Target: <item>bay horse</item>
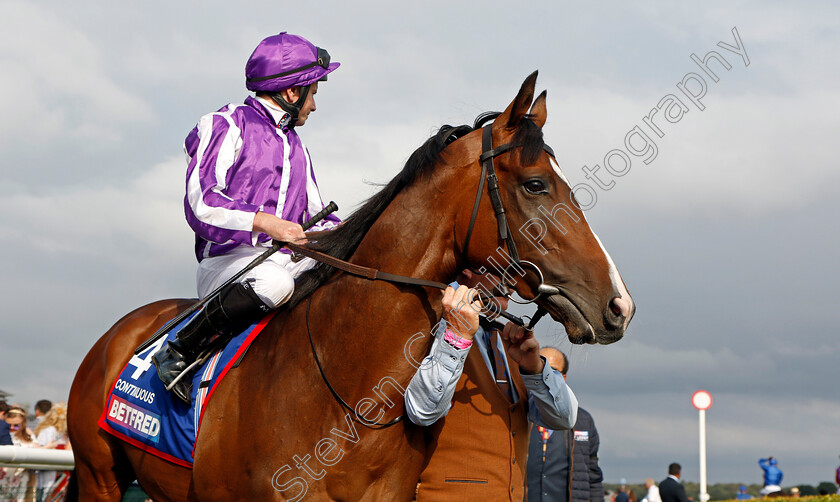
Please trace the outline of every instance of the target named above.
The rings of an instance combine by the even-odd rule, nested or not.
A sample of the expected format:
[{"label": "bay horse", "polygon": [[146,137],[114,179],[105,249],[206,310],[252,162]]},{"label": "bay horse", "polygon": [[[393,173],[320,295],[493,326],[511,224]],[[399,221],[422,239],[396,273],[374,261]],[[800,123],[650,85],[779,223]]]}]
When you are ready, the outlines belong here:
[{"label": "bay horse", "polygon": [[[154,501],[300,500],[412,500],[426,452],[422,429],[404,420],[385,428],[403,413],[403,393],[419,362],[431,348],[430,330],[443,315],[439,289],[372,281],[321,266],[301,277],[292,300],[272,319],[238,366],[219,385],[206,407],[197,439],[192,470],[164,461],[103,432],[97,425],[110,388],[136,346],[195,300],[163,300],[140,308],[124,317],[97,341],[80,366],[70,391],[68,423],[76,461],[73,495],[84,501],[118,501],[135,477]],[[509,285],[524,298],[532,298],[565,328],[572,343],[611,343],[621,339],[636,308],[609,255],[588,225],[565,178],[543,142],[542,128],[547,118],[545,90],[534,100],[536,71],[525,80],[511,104],[488,125],[493,145],[508,145],[495,153],[495,173],[482,182],[482,130],[471,126],[444,127],[415,152],[398,175],[335,230],[318,235],[310,246],[352,263],[407,276],[448,283],[464,268],[491,270],[498,263],[510,264],[510,245],[534,268]],[[500,235],[500,217],[482,191],[492,191],[496,181],[509,236]],[[553,295],[538,295],[539,282],[556,287]],[[334,397],[331,389],[356,410],[348,413]]]}]

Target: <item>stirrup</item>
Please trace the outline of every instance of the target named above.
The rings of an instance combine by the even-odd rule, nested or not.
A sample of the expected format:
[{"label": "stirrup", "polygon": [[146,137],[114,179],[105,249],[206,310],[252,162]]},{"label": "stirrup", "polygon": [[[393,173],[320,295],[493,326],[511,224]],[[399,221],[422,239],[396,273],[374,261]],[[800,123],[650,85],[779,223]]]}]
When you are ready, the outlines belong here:
[{"label": "stirrup", "polygon": [[212,354],[213,350],[208,350],[203,353],[194,361],[182,370],[170,383],[166,385],[165,390],[170,391],[174,388],[177,383],[181,381],[184,376],[189,373],[195,368],[200,365],[207,360],[208,357]]},{"label": "stirrup", "polygon": [[[180,399],[189,404],[190,400],[189,396],[190,392],[189,383],[182,380],[183,376],[191,367],[186,364],[187,355],[183,354],[170,343],[169,343],[152,356],[152,362],[156,369],[158,377],[165,386],[166,390],[172,392]],[[179,381],[181,385],[176,385]]]},{"label": "stirrup", "polygon": [[[165,390],[171,392],[187,404],[191,404],[191,393],[192,383],[191,381],[192,375],[191,374],[194,369],[206,362],[215,351],[222,348],[223,344],[213,344],[204,351],[190,364],[177,374],[168,385],[164,380]],[[190,379],[190,380],[182,381],[185,377]]]}]

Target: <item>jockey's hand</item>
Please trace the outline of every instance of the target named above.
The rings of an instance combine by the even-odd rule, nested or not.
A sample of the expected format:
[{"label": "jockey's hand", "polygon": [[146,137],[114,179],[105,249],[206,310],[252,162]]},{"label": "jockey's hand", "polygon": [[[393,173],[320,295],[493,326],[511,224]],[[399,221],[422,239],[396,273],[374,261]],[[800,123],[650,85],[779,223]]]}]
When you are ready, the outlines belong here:
[{"label": "jockey's hand", "polygon": [[253,229],[266,234],[278,241],[300,244],[308,242],[301,225],[280,218],[274,215],[262,212],[257,212],[254,219]]},{"label": "jockey's hand", "polygon": [[510,322],[504,326],[501,336],[511,359],[518,364],[522,372],[528,374],[537,374],[542,372],[545,364],[539,354],[540,346],[532,331],[525,330],[525,328]]},{"label": "jockey's hand", "polygon": [[442,303],[444,311],[443,318],[446,322],[448,328],[461,337],[467,339],[472,340],[479,326],[479,313],[482,309],[482,305],[478,297],[478,291],[462,285],[456,290],[449,286],[444,292]]}]

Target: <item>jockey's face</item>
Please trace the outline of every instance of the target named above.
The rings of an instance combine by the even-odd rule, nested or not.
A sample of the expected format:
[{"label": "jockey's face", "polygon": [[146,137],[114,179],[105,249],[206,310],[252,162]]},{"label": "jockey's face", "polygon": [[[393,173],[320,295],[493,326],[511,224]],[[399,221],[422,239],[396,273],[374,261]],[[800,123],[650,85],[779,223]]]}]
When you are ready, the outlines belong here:
[{"label": "jockey's face", "polygon": [[318,82],[312,84],[304,104],[298,117],[297,126],[301,126],[304,125],[310,113],[316,111],[315,96],[318,91]]},{"label": "jockey's face", "polygon": [[[303,126],[305,123],[310,113],[316,110],[315,97],[318,90],[318,82],[311,84],[309,92],[303,105],[300,110],[296,123],[296,127]],[[300,99],[300,87],[294,87],[280,91],[287,102],[294,104]]]}]

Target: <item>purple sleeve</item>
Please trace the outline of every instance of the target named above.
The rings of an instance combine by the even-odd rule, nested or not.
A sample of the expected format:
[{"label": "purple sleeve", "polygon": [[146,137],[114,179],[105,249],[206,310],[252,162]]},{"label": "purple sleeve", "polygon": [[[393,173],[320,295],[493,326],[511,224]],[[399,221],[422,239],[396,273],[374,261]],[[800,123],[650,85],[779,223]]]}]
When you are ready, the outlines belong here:
[{"label": "purple sleeve", "polygon": [[204,116],[196,127],[189,135],[185,143],[185,149],[189,159],[185,203],[186,217],[192,229],[203,239],[218,243],[231,243],[251,244],[254,215],[260,207],[231,197],[227,193],[229,179],[243,166],[234,166],[238,147],[241,143],[241,130],[233,124],[229,112],[220,112]]}]

